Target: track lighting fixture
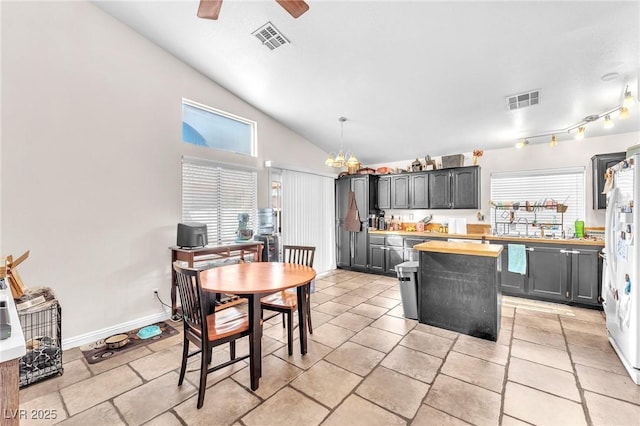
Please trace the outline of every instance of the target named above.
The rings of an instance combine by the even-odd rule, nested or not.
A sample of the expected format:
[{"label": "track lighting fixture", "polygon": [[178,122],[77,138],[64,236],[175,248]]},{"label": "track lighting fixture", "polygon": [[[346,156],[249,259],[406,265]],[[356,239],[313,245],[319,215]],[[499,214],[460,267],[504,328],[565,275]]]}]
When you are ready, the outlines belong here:
[{"label": "track lighting fixture", "polygon": [[586,129],[586,125],[599,119],[604,118],[604,129],[611,129],[614,125],[611,115],[617,112],[620,119],[625,119],[629,117],[629,107],[634,106],[634,99],[627,84],[624,90],[622,101],[619,105],[615,107],[598,114],[589,115],[585,117],[579,122],[567,128],[554,130],[542,133],[527,136],[515,145],[517,148],[521,148],[528,144],[528,139],[552,136],[549,145],[553,147],[557,146],[558,142],[556,135],[564,133],[571,133],[577,130],[575,138],[579,140],[585,138]]},{"label": "track lighting fixture", "polygon": [[629,111],[627,107],[623,106],[619,108],[619,118],[625,120],[623,119],[627,119],[629,116]]},{"label": "track lighting fixture", "polygon": [[627,108],[631,107],[633,104],[633,102],[634,100],[632,95],[628,88],[628,84],[625,89],[623,103],[622,105]]},{"label": "track lighting fixture", "polygon": [[612,120],[609,114],[607,114],[604,119],[604,126],[602,126],[606,129],[609,129],[613,127],[614,125]]}]

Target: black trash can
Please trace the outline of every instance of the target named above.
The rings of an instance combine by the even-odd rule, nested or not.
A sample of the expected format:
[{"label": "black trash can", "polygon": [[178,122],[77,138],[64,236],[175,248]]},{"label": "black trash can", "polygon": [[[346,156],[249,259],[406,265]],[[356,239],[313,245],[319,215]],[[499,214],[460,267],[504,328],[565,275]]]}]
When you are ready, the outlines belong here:
[{"label": "black trash can", "polygon": [[397,265],[395,267],[399,283],[404,316],[409,319],[418,319],[417,296],[417,276],[419,263],[416,261],[409,261]]}]

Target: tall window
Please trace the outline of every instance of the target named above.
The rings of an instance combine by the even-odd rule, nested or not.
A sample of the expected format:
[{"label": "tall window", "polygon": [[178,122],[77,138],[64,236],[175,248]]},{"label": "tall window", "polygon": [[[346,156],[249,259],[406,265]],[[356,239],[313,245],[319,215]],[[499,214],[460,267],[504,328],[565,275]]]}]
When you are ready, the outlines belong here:
[{"label": "tall window", "polygon": [[207,224],[208,238],[209,243],[226,242],[235,240],[238,227],[238,213],[248,213],[250,218],[247,228],[255,229],[257,213],[257,173],[251,170],[235,168],[200,159],[182,157],[182,222],[198,222]]},{"label": "tall window", "polygon": [[564,229],[573,228],[575,220],[585,220],[585,171],[583,167],[577,168],[542,170],[519,172],[495,173],[491,174],[491,201],[493,205],[491,212],[492,223],[499,234],[517,231],[523,234],[528,230],[530,235],[535,232],[539,232],[541,226],[545,227],[545,234],[552,233],[558,234]]},{"label": "tall window", "polygon": [[182,104],[182,136],[184,142],[193,144],[252,156],[256,157],[256,123],[252,121],[217,110],[207,106],[183,99]]}]

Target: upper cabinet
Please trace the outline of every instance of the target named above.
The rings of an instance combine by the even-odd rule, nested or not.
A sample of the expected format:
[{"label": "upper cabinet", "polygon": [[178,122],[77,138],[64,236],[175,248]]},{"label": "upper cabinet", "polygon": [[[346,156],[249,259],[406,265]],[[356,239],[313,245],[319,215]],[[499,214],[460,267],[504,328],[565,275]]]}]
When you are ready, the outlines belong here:
[{"label": "upper cabinet", "polygon": [[401,174],[380,176],[378,182],[378,208],[383,209],[478,209],[480,204],[479,171],[478,166],[456,168],[435,170],[436,171],[405,173]]},{"label": "upper cabinet", "polygon": [[427,209],[429,205],[428,193],[429,189],[429,179],[430,177],[428,173],[419,173],[417,174],[411,174],[410,177],[409,194],[410,208],[419,209]]},{"label": "upper cabinet", "polygon": [[409,186],[410,179],[409,175],[406,174],[402,175],[397,175],[392,177],[391,184],[391,209],[406,209],[410,208],[409,203]]},{"label": "upper cabinet", "polygon": [[603,192],[605,181],[605,172],[610,167],[625,159],[626,155],[624,152],[613,153],[596,155],[591,158],[592,164],[592,175],[593,197],[593,209],[606,209],[606,195],[601,193]]},{"label": "upper cabinet", "polygon": [[480,205],[480,192],[479,185],[480,181],[479,170],[479,166],[471,166],[469,167],[463,167],[438,170],[430,173],[428,195],[430,209],[478,209]]}]

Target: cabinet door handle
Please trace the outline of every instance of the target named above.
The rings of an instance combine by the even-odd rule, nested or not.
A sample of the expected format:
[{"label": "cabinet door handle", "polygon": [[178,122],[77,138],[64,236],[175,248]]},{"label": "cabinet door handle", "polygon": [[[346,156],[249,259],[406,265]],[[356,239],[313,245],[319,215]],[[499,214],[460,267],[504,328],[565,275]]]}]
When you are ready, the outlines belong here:
[{"label": "cabinet door handle", "polygon": [[526,252],[527,251],[533,252],[534,250],[534,248],[530,247],[532,248],[525,248]]},{"label": "cabinet door handle", "polygon": [[580,251],[576,250],[570,250],[562,249],[561,248],[560,253],[567,254],[580,254]]}]

